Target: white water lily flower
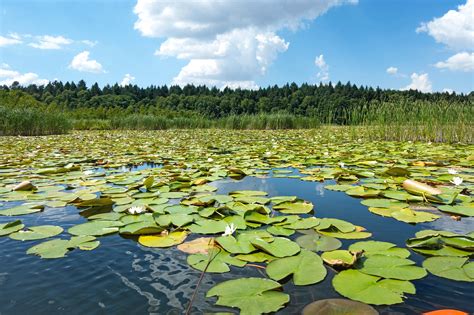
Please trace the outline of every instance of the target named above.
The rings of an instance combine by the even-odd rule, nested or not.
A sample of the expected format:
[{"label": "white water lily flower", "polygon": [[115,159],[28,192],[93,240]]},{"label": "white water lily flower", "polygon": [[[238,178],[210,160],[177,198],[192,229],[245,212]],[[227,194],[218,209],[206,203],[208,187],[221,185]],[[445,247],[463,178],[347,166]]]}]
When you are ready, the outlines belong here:
[{"label": "white water lily flower", "polygon": [[85,176],[86,175],[90,175],[94,174],[94,171],[92,170],[88,170],[83,172]]},{"label": "white water lily flower", "polygon": [[451,168],[447,170],[449,174],[453,175],[458,174],[458,171],[454,169]]},{"label": "white water lily flower", "polygon": [[226,226],[225,231],[222,235],[223,236],[229,236],[233,234],[236,230],[236,228],[234,224],[232,222],[231,224]]},{"label": "white water lily flower", "polygon": [[268,150],[265,154],[265,156],[270,156],[273,154],[269,151]]},{"label": "white water lily flower", "polygon": [[450,182],[457,186],[461,185],[463,181],[464,180],[460,177],[453,177],[451,181]]},{"label": "white water lily flower", "polygon": [[345,163],[344,162],[340,162],[338,163],[341,168],[345,168]]},{"label": "white water lily flower", "polygon": [[213,158],[209,158],[208,157],[207,162],[213,162],[214,161]]},{"label": "white water lily flower", "polygon": [[131,214],[138,214],[142,213],[146,211],[145,207],[141,206],[133,206],[129,208],[128,211]]},{"label": "white water lily flower", "polygon": [[330,153],[326,151],[325,153],[324,151],[324,156],[328,156],[329,154]]}]

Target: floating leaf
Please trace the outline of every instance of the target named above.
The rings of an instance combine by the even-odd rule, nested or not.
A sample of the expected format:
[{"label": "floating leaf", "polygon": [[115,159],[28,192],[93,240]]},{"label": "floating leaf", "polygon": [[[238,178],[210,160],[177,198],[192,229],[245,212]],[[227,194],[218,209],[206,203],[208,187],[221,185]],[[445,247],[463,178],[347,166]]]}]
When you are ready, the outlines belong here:
[{"label": "floating leaf", "polygon": [[247,254],[252,252],[257,249],[250,243],[251,238],[244,235],[238,235],[236,239],[230,235],[228,236],[223,236],[216,238],[216,242],[223,248],[227,251],[234,254]]},{"label": "floating leaf", "polygon": [[40,205],[27,205],[23,204],[23,205],[18,206],[4,210],[0,210],[0,216],[14,216],[32,214],[32,213],[41,212],[44,208],[44,206]]},{"label": "floating leaf", "polygon": [[277,210],[282,213],[289,214],[305,214],[311,212],[313,208],[312,204],[308,202],[284,202],[273,206],[273,209]]},{"label": "floating leaf", "polygon": [[366,304],[360,302],[343,299],[326,299],[309,303],[311,304],[306,305],[302,311],[302,315],[316,315],[320,314],[341,315],[378,315],[379,313],[372,307]]},{"label": "floating leaf", "polygon": [[25,225],[24,224],[23,225],[21,220],[17,220],[9,222],[1,224],[0,225],[0,236],[4,236],[14,232],[16,232],[24,228]]},{"label": "floating leaf", "polygon": [[414,211],[408,208],[403,208],[405,209],[398,210],[391,213],[391,216],[397,220],[400,221],[408,223],[431,222],[439,218],[439,216],[431,213],[419,211]]},{"label": "floating leaf", "polygon": [[378,255],[392,256],[396,256],[402,258],[406,258],[410,256],[410,252],[404,248],[398,248],[395,244],[387,242],[377,241],[362,241],[350,245],[349,248],[350,251],[363,251],[365,256]]},{"label": "floating leaf", "polygon": [[395,256],[375,255],[371,255],[361,262],[361,266],[357,269],[360,271],[367,274],[387,278],[401,280],[411,280],[423,278],[427,274],[425,269],[416,266],[414,261],[407,259]]},{"label": "floating leaf", "polygon": [[104,235],[111,234],[118,232],[120,227],[124,225],[121,221],[117,221],[95,220],[77,225],[76,225],[68,229],[68,232],[73,235],[81,235],[100,236]]},{"label": "floating leaf", "polygon": [[370,304],[379,305],[389,305],[403,302],[404,293],[414,294],[416,293],[415,288],[411,282],[407,281],[388,279],[383,279],[379,277],[365,274],[357,270],[350,270],[352,269],[342,271],[334,277],[332,282],[336,291],[342,295],[348,298]]},{"label": "floating leaf", "polygon": [[279,258],[284,257],[292,256],[300,251],[299,245],[290,240],[286,238],[279,237],[275,237],[272,242],[268,242],[262,239],[258,238],[251,240],[252,245],[266,252],[271,255]]},{"label": "floating leaf", "polygon": [[182,251],[186,253],[194,254],[198,253],[202,254],[206,254],[210,251],[208,250],[214,249],[216,248],[215,243],[213,238],[207,237],[201,237],[188,242],[183,243],[178,245],[177,249]]},{"label": "floating leaf", "polygon": [[236,267],[242,267],[246,265],[246,262],[243,261],[231,256],[230,254],[222,250],[212,250],[205,254],[195,254],[187,256],[187,261],[189,265],[198,270],[213,273],[222,273],[231,271],[228,265],[238,266]]},{"label": "floating leaf", "polygon": [[207,292],[206,297],[218,296],[217,305],[239,308],[241,315],[254,315],[275,312],[282,308],[285,304],[289,302],[289,295],[275,290],[281,289],[281,285],[277,282],[272,280],[261,278],[240,278],[242,279],[229,280],[216,285]]},{"label": "floating leaf", "polygon": [[474,206],[467,206],[457,205],[453,206],[447,205],[441,205],[443,206],[438,206],[438,209],[444,212],[447,212],[453,214],[464,216],[474,217]]},{"label": "floating leaf", "polygon": [[186,231],[174,231],[168,234],[150,235],[142,235],[138,238],[138,242],[144,246],[149,247],[170,247],[181,243],[184,241],[188,234]]},{"label": "floating leaf", "polygon": [[460,281],[474,282],[474,262],[469,262],[469,258],[459,257],[430,257],[423,262],[423,266],[431,273],[437,276],[453,280]]},{"label": "floating leaf", "polygon": [[282,258],[274,260],[267,265],[266,272],[269,277],[275,280],[280,280],[290,275],[293,275],[293,281],[295,285],[306,285],[318,283],[324,279],[327,273],[321,258],[316,254],[310,251],[305,250],[301,250],[299,254],[295,256]]},{"label": "floating leaf", "polygon": [[331,251],[340,248],[341,243],[338,239],[331,237],[325,236],[315,233],[313,234],[305,235],[301,236],[296,239],[296,243],[301,247],[308,250],[313,251]]},{"label": "floating leaf", "polygon": [[50,237],[55,236],[63,232],[63,228],[58,226],[46,225],[41,226],[36,226],[30,227],[26,230],[20,230],[9,235],[11,239],[24,241],[29,240],[35,240],[42,239]]},{"label": "floating leaf", "polygon": [[321,257],[325,263],[337,269],[347,269],[353,266],[358,258],[362,252],[351,252],[347,250],[335,250],[333,251],[329,251],[322,253]]}]

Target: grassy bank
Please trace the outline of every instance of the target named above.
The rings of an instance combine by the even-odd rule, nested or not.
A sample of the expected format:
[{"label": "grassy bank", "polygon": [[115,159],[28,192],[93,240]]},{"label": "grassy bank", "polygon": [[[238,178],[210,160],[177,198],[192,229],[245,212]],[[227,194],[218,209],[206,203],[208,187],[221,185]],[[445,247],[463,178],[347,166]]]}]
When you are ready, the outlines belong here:
[{"label": "grassy bank", "polygon": [[32,108],[12,108],[0,107],[0,135],[21,135],[25,136],[61,134],[66,133],[71,129],[71,125],[65,114],[57,112],[49,112]]}]

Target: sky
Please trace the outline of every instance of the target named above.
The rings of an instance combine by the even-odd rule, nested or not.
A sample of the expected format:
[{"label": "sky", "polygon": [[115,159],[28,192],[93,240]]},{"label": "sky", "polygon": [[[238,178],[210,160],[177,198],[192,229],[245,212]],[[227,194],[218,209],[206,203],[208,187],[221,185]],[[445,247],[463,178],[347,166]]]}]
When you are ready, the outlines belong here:
[{"label": "sky", "polygon": [[400,90],[415,89],[425,92],[451,91],[468,93],[474,90],[474,0],[193,0],[0,0],[0,85],[18,81],[22,85],[47,83],[54,80],[67,81],[85,80],[89,86],[95,82],[102,86],[106,84],[168,85],[203,84],[210,86],[252,89],[295,82],[315,84],[342,81],[360,85]]}]

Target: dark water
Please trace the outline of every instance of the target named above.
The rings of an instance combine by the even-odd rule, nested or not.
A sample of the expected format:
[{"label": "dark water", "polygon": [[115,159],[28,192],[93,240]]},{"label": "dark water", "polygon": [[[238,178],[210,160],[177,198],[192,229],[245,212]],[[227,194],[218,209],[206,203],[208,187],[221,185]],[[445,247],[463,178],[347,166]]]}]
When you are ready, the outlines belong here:
[{"label": "dark water", "polygon": [[[65,259],[43,260],[38,257],[25,254],[26,249],[42,241],[19,242],[11,240],[7,237],[0,238],[0,314],[54,314],[58,313],[79,314],[182,314],[196,286],[200,272],[192,269],[186,263],[186,254],[174,249],[154,249],[143,247],[133,240],[114,235],[100,238],[101,245],[93,251],[71,251]],[[218,189],[217,193],[225,193],[239,189],[266,190],[271,196],[282,195],[294,195],[314,203],[316,216],[340,218],[362,226],[374,234],[372,239],[391,242],[403,247],[406,239],[423,229],[440,229],[464,233],[474,229],[474,220],[470,218],[457,222],[445,216],[432,223],[412,225],[375,215],[369,212],[365,206],[360,205],[360,200],[348,196],[344,193],[325,190],[323,186],[334,182],[316,183],[284,178],[259,178],[247,177],[240,181],[228,180],[213,183]],[[446,308],[460,309],[470,313],[474,312],[474,284],[453,281],[429,275],[423,279],[413,281],[417,289],[417,295],[409,295],[404,304],[378,308],[382,314],[418,314],[424,311]],[[254,267],[239,268],[233,266],[231,272],[217,275],[206,274],[193,304],[193,314],[199,314],[234,310],[212,305],[215,299],[206,299],[205,294],[213,285],[226,280],[247,276],[262,277],[262,271]],[[319,299],[340,297],[331,286],[332,275],[330,270],[328,276],[322,283],[313,286],[296,287],[289,282],[284,285],[284,291],[291,295],[291,303],[278,314],[298,314],[306,304]],[[63,208],[50,208],[40,213],[20,217],[27,226],[48,224],[59,225],[65,229],[84,221],[74,206]],[[424,260],[422,256],[412,252],[411,258],[419,264]],[[12,218],[0,217],[0,224]],[[344,242],[344,247],[357,240]]]}]

